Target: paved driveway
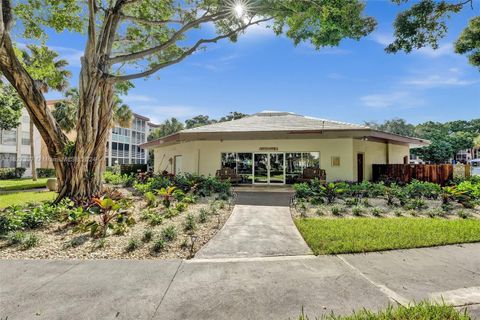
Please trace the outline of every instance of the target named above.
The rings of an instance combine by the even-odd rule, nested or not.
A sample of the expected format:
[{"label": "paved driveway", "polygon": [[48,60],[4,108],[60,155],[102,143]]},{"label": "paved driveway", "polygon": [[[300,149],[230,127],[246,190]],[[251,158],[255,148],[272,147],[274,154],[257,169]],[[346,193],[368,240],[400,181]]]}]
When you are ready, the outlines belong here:
[{"label": "paved driveway", "polygon": [[388,303],[404,303],[415,300],[444,298],[446,302],[460,306],[467,305],[476,317],[480,317],[480,244],[394,251],[381,253],[329,256],[274,257],[266,258],[171,261],[154,260],[148,261],[56,261],[0,260],[0,319],[162,319],[297,319],[302,306],[311,318],[332,312],[342,315],[364,307],[375,310],[386,307]]},{"label": "paved driveway", "polygon": [[309,248],[301,236],[294,224],[290,214],[289,207],[281,206],[265,206],[243,205],[236,205],[230,217],[222,228],[213,239],[212,239],[196,254],[195,259],[268,257],[275,256],[289,256],[308,255],[312,254]]}]

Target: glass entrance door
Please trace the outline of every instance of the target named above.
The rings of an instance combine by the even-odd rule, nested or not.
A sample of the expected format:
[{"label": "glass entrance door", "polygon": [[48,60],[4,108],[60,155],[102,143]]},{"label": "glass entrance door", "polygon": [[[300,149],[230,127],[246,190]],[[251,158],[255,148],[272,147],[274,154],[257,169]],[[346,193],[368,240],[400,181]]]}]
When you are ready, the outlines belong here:
[{"label": "glass entrance door", "polygon": [[284,161],[284,153],[270,153],[269,156],[269,183],[274,184],[282,184],[285,182]]},{"label": "glass entrance door", "polygon": [[266,153],[257,153],[259,154],[254,154],[254,183],[268,183],[268,154]]},{"label": "glass entrance door", "polygon": [[254,183],[259,184],[285,184],[285,157],[284,153],[254,153]]}]

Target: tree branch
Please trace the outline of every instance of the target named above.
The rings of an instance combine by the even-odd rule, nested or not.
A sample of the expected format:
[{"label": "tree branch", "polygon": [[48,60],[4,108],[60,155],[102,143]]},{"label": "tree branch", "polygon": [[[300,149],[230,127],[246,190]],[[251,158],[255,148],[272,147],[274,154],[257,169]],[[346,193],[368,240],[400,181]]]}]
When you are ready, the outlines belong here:
[{"label": "tree branch", "polygon": [[140,24],[157,26],[162,24],[171,23],[183,23],[186,21],[172,19],[162,20],[150,20],[138,17],[122,14],[121,13],[121,18],[125,20],[129,20],[133,22],[136,22]]},{"label": "tree branch", "polygon": [[175,59],[155,65],[150,69],[139,73],[119,76],[109,75],[117,81],[126,81],[144,77],[151,75],[159,70],[180,62],[193,53],[203,44],[210,43],[214,43],[222,39],[231,37],[239,32],[244,30],[250,26],[263,22],[271,20],[273,18],[264,18],[256,21],[247,23],[241,27],[231,31],[229,33],[212,38],[208,39],[201,39],[197,41],[194,45],[187,50],[183,52],[180,56]]},{"label": "tree branch", "polygon": [[206,22],[216,21],[223,18],[225,14],[218,13],[210,15],[204,15],[201,17],[186,24],[173,34],[171,38],[165,42],[157,46],[144,50],[128,54],[111,57],[107,61],[109,65],[121,62],[132,61],[130,60],[141,59],[147,56],[163,50],[176,42],[186,31],[199,25]]}]

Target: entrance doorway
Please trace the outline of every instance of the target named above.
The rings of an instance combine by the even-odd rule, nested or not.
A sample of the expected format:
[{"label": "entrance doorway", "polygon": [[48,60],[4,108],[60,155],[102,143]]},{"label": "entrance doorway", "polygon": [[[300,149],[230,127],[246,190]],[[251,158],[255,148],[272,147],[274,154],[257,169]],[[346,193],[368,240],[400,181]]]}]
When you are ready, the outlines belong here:
[{"label": "entrance doorway", "polygon": [[253,180],[254,184],[285,184],[285,153],[254,153],[254,166],[253,170],[254,174]]},{"label": "entrance doorway", "polygon": [[358,153],[357,156],[357,180],[358,182],[362,182],[364,179],[364,154],[362,153]]}]

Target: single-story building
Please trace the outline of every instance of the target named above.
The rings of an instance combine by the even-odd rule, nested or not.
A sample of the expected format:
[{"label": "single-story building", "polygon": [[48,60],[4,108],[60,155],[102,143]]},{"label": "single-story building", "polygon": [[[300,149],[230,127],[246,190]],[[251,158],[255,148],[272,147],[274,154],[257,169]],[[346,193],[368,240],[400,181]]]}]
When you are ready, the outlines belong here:
[{"label": "single-story building", "polygon": [[241,179],[241,183],[256,184],[289,184],[295,182],[304,172],[305,168],[320,168],[325,170],[327,181],[343,180],[352,181],[368,180],[372,178],[372,164],[397,164],[408,163],[410,148],[428,145],[428,141],[375,130],[365,126],[304,116],[288,112],[264,111],[241,119],[207,125],[180,131],[176,133],[144,144],[140,147],[154,150],[154,172],[193,173],[204,175],[215,175],[220,168],[231,168]]}]

